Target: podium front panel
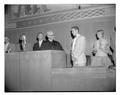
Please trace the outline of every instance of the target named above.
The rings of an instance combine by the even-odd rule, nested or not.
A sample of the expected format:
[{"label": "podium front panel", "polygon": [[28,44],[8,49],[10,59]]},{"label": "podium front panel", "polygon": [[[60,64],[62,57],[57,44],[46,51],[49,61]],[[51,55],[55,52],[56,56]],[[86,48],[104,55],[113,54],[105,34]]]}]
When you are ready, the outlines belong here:
[{"label": "podium front panel", "polygon": [[52,68],[66,68],[67,64],[67,57],[64,51],[60,51],[54,50],[52,52],[51,50],[52,63]]},{"label": "podium front panel", "polygon": [[50,51],[36,51],[32,52],[24,52],[20,53],[20,64],[21,80],[22,90],[25,91],[49,91],[50,89],[51,79],[50,75],[51,75],[50,67],[51,69],[51,60]]},{"label": "podium front panel", "polygon": [[20,74],[19,69],[20,71],[19,64],[19,53],[6,53],[5,56],[5,87],[6,91],[19,91],[20,89]]}]

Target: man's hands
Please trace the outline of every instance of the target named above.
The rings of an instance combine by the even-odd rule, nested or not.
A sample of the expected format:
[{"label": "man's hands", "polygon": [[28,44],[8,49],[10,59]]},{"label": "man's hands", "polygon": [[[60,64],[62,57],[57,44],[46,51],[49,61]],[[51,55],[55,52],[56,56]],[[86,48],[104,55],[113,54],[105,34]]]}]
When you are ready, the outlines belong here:
[{"label": "man's hands", "polygon": [[72,59],[74,62],[78,60],[76,58],[72,56]]},{"label": "man's hands", "polygon": [[72,50],[70,50],[70,54],[72,58],[73,63],[74,62],[78,60],[74,57],[74,56],[72,52]]},{"label": "man's hands", "polygon": [[71,54],[72,58],[73,63],[74,62],[78,60],[73,56],[75,55]]}]

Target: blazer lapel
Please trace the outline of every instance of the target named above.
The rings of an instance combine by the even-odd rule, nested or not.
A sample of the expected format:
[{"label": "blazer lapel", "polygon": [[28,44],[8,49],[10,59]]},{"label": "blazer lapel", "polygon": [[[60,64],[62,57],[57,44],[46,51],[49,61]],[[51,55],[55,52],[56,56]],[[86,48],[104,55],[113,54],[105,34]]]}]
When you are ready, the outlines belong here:
[{"label": "blazer lapel", "polygon": [[76,48],[79,37],[75,40],[74,47],[73,51],[77,49]]}]

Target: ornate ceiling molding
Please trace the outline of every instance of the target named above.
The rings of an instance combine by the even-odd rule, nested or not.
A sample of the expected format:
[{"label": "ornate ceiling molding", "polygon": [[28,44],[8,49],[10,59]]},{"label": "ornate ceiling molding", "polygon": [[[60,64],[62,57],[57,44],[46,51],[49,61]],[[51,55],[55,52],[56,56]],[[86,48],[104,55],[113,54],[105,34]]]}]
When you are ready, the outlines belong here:
[{"label": "ornate ceiling molding", "polygon": [[108,6],[104,7],[106,6],[102,7],[92,8],[81,10],[77,10],[65,12],[54,14],[46,15],[37,17],[33,17],[24,19],[19,19],[16,23],[16,28],[22,28],[29,27],[37,25],[41,25],[46,24],[53,23],[66,21],[73,20],[81,19],[94,18],[98,17],[111,16],[115,15],[115,6]]}]

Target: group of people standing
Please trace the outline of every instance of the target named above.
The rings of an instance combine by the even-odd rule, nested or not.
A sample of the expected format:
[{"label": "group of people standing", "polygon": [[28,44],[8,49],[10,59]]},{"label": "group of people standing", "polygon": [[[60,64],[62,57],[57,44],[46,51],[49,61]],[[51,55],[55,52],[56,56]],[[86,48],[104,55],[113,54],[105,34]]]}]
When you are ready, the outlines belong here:
[{"label": "group of people standing", "polygon": [[[103,66],[108,68],[113,67],[116,65],[115,62],[115,50],[111,51],[110,47],[111,47],[110,43],[106,40],[108,39],[105,39],[104,34],[104,30],[100,29],[101,30],[97,30],[96,36],[96,40],[93,45],[93,50],[92,52],[94,56],[91,57],[91,66]],[[86,49],[85,50],[86,46],[86,38],[82,35],[79,33],[79,27],[77,26],[75,26],[71,28],[71,34],[73,39],[72,44],[71,53],[70,53],[72,61],[73,61],[73,66],[86,66],[86,57],[85,53]]]},{"label": "group of people standing", "polygon": [[[108,67],[113,65],[113,64],[109,56],[107,55],[112,55],[113,52],[110,51],[110,45],[108,41],[104,38],[104,30],[98,30],[96,34],[97,40],[95,42],[93,46],[93,50],[92,53],[96,56],[92,57],[91,65],[94,66],[103,66]],[[79,33],[79,27],[77,26],[73,26],[70,31],[72,39],[71,46],[70,54],[72,62],[73,62],[73,67],[80,66],[86,66],[86,57],[85,53],[86,49],[86,38],[82,35]],[[58,41],[55,41],[55,37],[53,32],[52,31],[48,31],[45,37],[45,40],[43,40],[44,37],[42,32],[38,33],[36,38],[36,42],[33,46],[32,50],[34,51],[41,50],[64,50],[61,45]],[[31,46],[30,47],[26,40],[26,36],[24,35],[22,35],[19,40],[19,46],[18,46],[20,51],[26,51],[31,49],[29,49]],[[9,40],[6,36],[5,39],[5,52],[7,53],[11,52],[11,50]]]},{"label": "group of people standing", "polygon": [[[42,32],[40,32],[38,33],[36,37],[36,42],[33,46],[33,48],[30,43],[27,42],[27,39],[25,34],[22,34],[19,39],[19,44],[17,44],[15,48],[17,49],[15,50],[20,52],[24,51],[22,52],[26,51],[30,51],[34,50],[32,51],[43,50],[63,50],[62,46],[61,45],[58,41],[55,41],[55,37],[53,32],[52,31],[48,31],[46,36],[44,41],[44,37]],[[5,37],[5,52],[8,53],[13,51],[12,47],[10,48],[9,48],[11,44],[10,45],[9,38],[7,37]]]}]

